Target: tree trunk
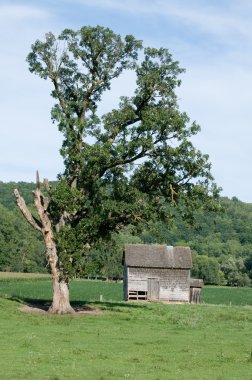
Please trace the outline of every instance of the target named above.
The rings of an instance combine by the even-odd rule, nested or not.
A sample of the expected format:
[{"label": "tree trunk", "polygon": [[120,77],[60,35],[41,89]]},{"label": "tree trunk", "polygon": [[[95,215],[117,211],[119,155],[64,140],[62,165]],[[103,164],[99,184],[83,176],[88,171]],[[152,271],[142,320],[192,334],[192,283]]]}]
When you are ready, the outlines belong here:
[{"label": "tree trunk", "polygon": [[37,172],[37,184],[36,189],[34,192],[34,204],[40,219],[38,220],[34,217],[28,209],[23,198],[20,195],[16,188],[14,192],[16,197],[17,204],[27,221],[37,230],[42,233],[44,240],[48,262],[51,270],[53,287],[53,301],[51,306],[49,309],[49,313],[56,314],[70,314],[74,313],[74,309],[71,306],[69,300],[69,290],[68,281],[62,277],[59,267],[59,261],[56,244],[54,238],[52,225],[49,214],[47,210],[48,209],[49,201],[40,190],[40,185],[39,176]]},{"label": "tree trunk", "polygon": [[75,312],[74,311],[70,304],[69,299],[69,287],[67,283],[64,280],[60,281],[56,279],[53,279],[53,300],[52,304],[49,309],[48,312],[52,314],[72,314]]},{"label": "tree trunk", "polygon": [[54,314],[73,314],[75,310],[71,307],[69,299],[69,286],[67,281],[61,278],[60,271],[58,267],[59,264],[56,245],[54,241],[51,228],[44,236],[45,244],[47,248],[47,255],[50,266],[52,276],[53,294],[53,301],[51,306],[48,311],[49,313]]},{"label": "tree trunk", "polygon": [[76,311],[71,307],[69,297],[69,288],[68,281],[61,278],[60,271],[58,267],[59,263],[58,262],[58,258],[56,245],[50,230],[44,237],[44,239],[47,249],[48,263],[49,261],[52,276],[53,294],[53,299],[52,304],[49,309],[48,312],[52,314],[72,314]]},{"label": "tree trunk", "polygon": [[51,225],[47,225],[46,233],[44,233],[44,240],[47,250],[48,262],[50,266],[52,276],[53,294],[53,301],[51,306],[48,311],[49,313],[54,314],[72,314],[76,311],[71,307],[69,299],[69,287],[68,283],[61,275],[59,268],[59,259],[57,253],[57,248],[53,237]]}]

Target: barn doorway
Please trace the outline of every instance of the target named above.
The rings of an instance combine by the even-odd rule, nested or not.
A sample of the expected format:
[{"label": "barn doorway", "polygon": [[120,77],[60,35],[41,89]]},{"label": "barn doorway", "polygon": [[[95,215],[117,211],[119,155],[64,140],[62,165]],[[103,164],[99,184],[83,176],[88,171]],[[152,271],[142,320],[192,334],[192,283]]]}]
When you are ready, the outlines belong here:
[{"label": "barn doorway", "polygon": [[148,278],[148,299],[151,300],[158,300],[159,298],[159,292],[160,288],[159,279],[157,278]]}]

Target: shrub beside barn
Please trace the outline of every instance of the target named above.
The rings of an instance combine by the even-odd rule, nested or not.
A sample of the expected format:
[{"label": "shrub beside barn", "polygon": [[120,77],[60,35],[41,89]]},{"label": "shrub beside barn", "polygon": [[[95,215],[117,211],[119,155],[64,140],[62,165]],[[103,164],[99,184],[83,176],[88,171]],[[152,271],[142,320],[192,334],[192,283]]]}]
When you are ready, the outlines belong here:
[{"label": "shrub beside barn", "polygon": [[125,246],[123,259],[124,271],[123,281],[124,293],[124,300],[156,300],[172,302],[190,302],[190,273],[192,266],[192,262],[191,251],[189,247],[176,247],[161,245],[129,244]]}]

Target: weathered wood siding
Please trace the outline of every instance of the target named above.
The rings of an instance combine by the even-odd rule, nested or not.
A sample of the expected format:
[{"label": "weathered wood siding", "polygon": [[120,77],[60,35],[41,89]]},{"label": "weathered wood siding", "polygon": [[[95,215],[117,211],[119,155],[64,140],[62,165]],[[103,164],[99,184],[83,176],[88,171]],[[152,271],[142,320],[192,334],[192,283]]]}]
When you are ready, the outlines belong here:
[{"label": "weathered wood siding", "polygon": [[155,278],[159,279],[160,286],[159,299],[161,300],[176,301],[189,302],[190,292],[190,270],[186,269],[175,269],[153,268],[143,268],[129,267],[127,272],[128,282],[128,290],[144,291],[148,291],[148,278]]},{"label": "weathered wood siding", "polygon": [[125,301],[129,300],[128,299],[128,275],[129,269],[128,267],[124,265],[123,274],[123,296]]}]

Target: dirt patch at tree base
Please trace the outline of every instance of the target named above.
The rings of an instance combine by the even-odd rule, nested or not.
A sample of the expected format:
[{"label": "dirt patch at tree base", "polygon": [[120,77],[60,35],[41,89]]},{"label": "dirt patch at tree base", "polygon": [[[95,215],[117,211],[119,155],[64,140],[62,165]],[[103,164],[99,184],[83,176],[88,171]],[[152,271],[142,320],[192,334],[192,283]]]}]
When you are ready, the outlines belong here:
[{"label": "dirt patch at tree base", "polygon": [[[96,309],[89,306],[84,306],[82,307],[73,307],[75,313],[71,314],[65,314],[68,315],[74,316],[91,315],[100,315],[104,313],[99,309]],[[18,309],[21,311],[27,313],[37,314],[48,315],[56,315],[58,314],[52,314],[48,312],[48,308],[41,307],[30,305],[24,305]],[[63,315],[58,315],[60,316],[62,316]]]}]

